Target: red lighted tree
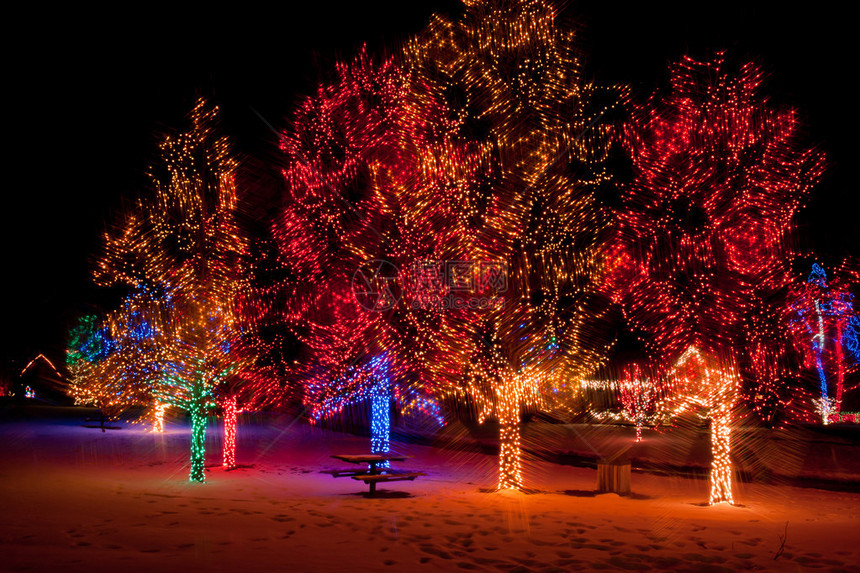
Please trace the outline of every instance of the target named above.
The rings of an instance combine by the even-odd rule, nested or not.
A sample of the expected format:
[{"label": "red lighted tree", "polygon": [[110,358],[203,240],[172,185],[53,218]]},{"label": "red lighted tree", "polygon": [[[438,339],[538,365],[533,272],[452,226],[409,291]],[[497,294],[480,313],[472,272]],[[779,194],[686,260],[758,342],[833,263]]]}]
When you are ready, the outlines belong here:
[{"label": "red lighted tree", "polygon": [[657,387],[655,377],[649,374],[637,365],[635,364],[624,369],[619,384],[619,389],[621,401],[628,419],[634,423],[636,428],[636,442],[640,442],[642,438],[642,427],[655,412],[655,403]]},{"label": "red lighted tree", "polygon": [[[759,304],[757,293],[772,293],[786,284],[788,255],[785,239],[798,206],[823,171],[823,156],[817,151],[801,146],[795,112],[771,106],[759,93],[763,74],[755,64],[743,64],[736,75],[729,74],[721,54],[711,61],[701,63],[688,58],[670,68],[671,90],[666,96],[656,95],[644,104],[633,104],[623,141],[632,164],[632,179],[621,187],[616,217],[618,230],[613,275],[608,284],[631,324],[646,335],[644,342],[654,357],[673,363],[687,348],[696,347],[708,362],[718,363],[730,382],[736,381],[738,349],[745,349],[758,322],[746,319]],[[731,482],[715,450],[711,484]],[[732,500],[724,486],[712,490],[711,503]],[[712,431],[726,431],[731,423],[723,416],[718,423],[712,418]],[[737,388],[718,393],[729,404],[735,404]],[[752,381],[765,386],[775,381],[771,377]]]},{"label": "red lighted tree", "polygon": [[754,298],[755,304],[751,306],[744,320],[745,339],[742,344],[743,352],[739,365],[742,383],[740,400],[750,407],[767,426],[772,427],[790,420],[805,419],[807,397],[806,392],[797,387],[796,381],[799,375],[797,353],[792,349],[785,303],[786,288],[781,288],[767,296],[760,290]]},{"label": "red lighted tree", "polygon": [[[236,441],[238,429],[238,414],[266,409],[289,410],[300,386],[297,381],[297,360],[302,347],[283,319],[297,301],[296,282],[288,278],[294,274],[280,259],[276,243],[259,228],[245,258],[243,267],[245,288],[238,294],[236,311],[241,318],[242,335],[232,351],[243,367],[233,372],[225,381],[214,389],[215,400],[221,411],[224,427],[222,467],[229,470],[236,467]],[[250,190],[261,183],[243,181],[243,187]],[[265,217],[261,215],[259,223],[264,224]]]},{"label": "red lighted tree", "polygon": [[420,227],[421,209],[426,208],[427,184],[433,177],[421,131],[423,122],[411,104],[404,76],[391,60],[376,65],[363,51],[351,64],[338,64],[334,81],[319,88],[316,94],[303,102],[281,144],[287,160],[284,174],[291,194],[272,230],[282,266],[292,270],[280,283],[291,302],[281,315],[307,350],[300,367],[307,407],[313,421],[331,417],[353,402],[371,402],[372,451],[388,452],[389,411],[392,399],[403,413],[422,412],[439,420],[438,407],[434,400],[434,380],[426,375],[427,348],[432,344],[434,311],[412,306],[399,294],[398,270],[418,260],[435,258],[439,237]]},{"label": "red lighted tree", "polygon": [[790,331],[795,345],[804,358],[805,367],[817,371],[819,391],[812,401],[824,425],[839,419],[845,387],[846,372],[850,366],[852,352],[857,353],[857,338],[860,327],[860,315],[855,308],[850,283],[842,279],[850,275],[843,265],[835,280],[829,280],[823,267],[815,263],[806,281],[791,288],[788,301]]}]

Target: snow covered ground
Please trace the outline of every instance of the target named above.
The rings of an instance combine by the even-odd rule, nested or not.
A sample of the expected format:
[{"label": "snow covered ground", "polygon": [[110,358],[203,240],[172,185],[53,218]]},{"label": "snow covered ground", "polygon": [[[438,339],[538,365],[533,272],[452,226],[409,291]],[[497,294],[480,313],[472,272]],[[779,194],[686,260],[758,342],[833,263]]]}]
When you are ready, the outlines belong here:
[{"label": "snow covered ground", "polygon": [[164,434],[153,435],[140,425],[105,431],[82,426],[82,416],[0,421],[0,571],[345,571],[574,571],[578,570],[731,571],[748,569],[782,571],[860,571],[860,494],[740,482],[735,490],[739,506],[706,507],[706,480],[633,472],[631,496],[595,495],[596,470],[530,460],[524,471],[530,494],[490,492],[496,480],[496,458],[467,448],[459,450],[394,442],[394,449],[412,458],[398,466],[427,472],[426,478],[382,485],[377,498],[367,498],[361,482],[318,473],[325,468],[343,467],[330,454],[367,453],[369,439],[315,428],[284,417],[257,417],[240,424],[236,461],[248,467],[226,472],[220,468],[220,431],[210,426],[207,484],[187,482],[189,427],[175,420]]}]

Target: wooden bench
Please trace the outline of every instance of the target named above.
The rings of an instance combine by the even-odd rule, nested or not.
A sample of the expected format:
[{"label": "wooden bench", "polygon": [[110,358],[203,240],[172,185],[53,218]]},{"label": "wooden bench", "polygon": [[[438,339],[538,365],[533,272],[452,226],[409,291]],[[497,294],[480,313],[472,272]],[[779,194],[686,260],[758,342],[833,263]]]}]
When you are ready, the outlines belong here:
[{"label": "wooden bench", "polygon": [[382,473],[391,474],[414,473],[404,470],[389,468],[376,468],[372,474],[368,469],[348,468],[344,468],[342,469],[335,469],[321,470],[319,473],[329,474],[336,478],[339,477],[350,476],[373,475],[378,475]]},{"label": "wooden bench", "polygon": [[342,469],[321,470],[320,473],[329,474],[336,478],[341,477],[348,476],[365,475],[368,473],[368,469],[350,468],[346,468]]},{"label": "wooden bench", "polygon": [[405,480],[414,481],[415,477],[427,476],[422,472],[414,472],[397,471],[388,473],[356,475],[352,476],[353,479],[362,481],[369,485],[369,494],[374,495],[376,491],[376,484],[380,482],[399,481]]}]

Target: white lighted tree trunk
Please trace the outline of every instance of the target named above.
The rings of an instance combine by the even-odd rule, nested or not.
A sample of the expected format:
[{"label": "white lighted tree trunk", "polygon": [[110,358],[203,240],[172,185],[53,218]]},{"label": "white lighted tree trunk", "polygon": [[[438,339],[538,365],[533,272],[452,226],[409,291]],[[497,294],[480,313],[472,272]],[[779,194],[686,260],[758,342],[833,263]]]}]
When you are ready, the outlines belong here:
[{"label": "white lighted tree trunk", "polygon": [[164,429],[164,414],[166,406],[164,404],[156,402],[153,413],[153,424],[152,431],[158,433],[163,433]]},{"label": "white lighted tree trunk", "polygon": [[156,402],[155,406],[152,410],[152,431],[160,434],[160,433],[164,432],[164,411],[167,406],[166,406],[160,402]]},{"label": "white lighted tree trunk", "polygon": [[709,478],[710,490],[709,504],[713,504],[723,502],[734,503],[732,493],[732,469],[730,457],[731,445],[731,430],[730,426],[731,416],[729,412],[721,412],[711,418],[711,430],[712,460]]},{"label": "white lighted tree trunk", "polygon": [[702,354],[692,345],[686,350],[667,375],[667,382],[670,396],[662,405],[661,410],[677,414],[687,411],[697,411],[700,416],[709,420],[711,425],[711,447],[712,459],[709,477],[709,505],[723,502],[734,503],[732,492],[731,433],[732,414],[736,400],[739,378],[734,360],[719,360]]}]

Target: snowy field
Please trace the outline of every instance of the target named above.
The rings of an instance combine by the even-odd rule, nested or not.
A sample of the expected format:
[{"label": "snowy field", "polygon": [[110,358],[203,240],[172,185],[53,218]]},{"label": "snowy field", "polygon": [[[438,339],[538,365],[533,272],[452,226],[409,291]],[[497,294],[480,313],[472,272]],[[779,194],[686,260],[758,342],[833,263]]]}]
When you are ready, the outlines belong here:
[{"label": "snowy field", "polygon": [[257,418],[240,424],[236,461],[245,467],[228,472],[220,469],[220,430],[209,427],[207,484],[187,482],[189,429],[175,420],[164,434],[154,435],[137,425],[104,432],[82,426],[82,416],[0,421],[0,541],[0,571],[501,571],[649,570],[654,571],[860,571],[860,494],[754,483],[736,484],[737,506],[706,507],[706,480],[633,472],[631,497],[595,493],[596,470],[530,460],[524,473],[530,493],[491,493],[496,477],[496,460],[491,454],[394,442],[393,449],[411,458],[397,467],[427,472],[427,477],[381,485],[377,498],[368,498],[362,482],[318,473],[325,468],[344,467],[330,455],[368,452],[369,439],[315,428],[284,418]]}]

